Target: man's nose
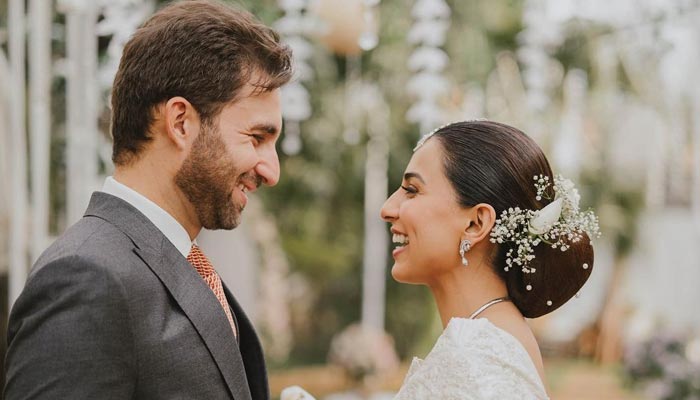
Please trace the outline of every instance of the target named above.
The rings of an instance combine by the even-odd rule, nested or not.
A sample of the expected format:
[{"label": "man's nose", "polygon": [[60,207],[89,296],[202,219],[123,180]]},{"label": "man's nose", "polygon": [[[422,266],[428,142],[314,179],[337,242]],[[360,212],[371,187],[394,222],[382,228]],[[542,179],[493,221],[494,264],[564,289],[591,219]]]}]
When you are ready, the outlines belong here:
[{"label": "man's nose", "polygon": [[271,150],[267,150],[261,154],[260,160],[255,168],[256,173],[262,178],[262,183],[268,186],[273,186],[278,183],[280,176],[280,166],[277,152],[275,148],[271,146]]}]

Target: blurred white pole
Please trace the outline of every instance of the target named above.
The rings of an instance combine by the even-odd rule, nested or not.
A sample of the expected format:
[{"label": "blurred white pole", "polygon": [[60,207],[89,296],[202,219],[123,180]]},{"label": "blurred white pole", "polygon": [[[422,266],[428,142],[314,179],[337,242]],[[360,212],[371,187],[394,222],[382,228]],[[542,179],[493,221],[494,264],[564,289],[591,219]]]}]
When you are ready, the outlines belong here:
[{"label": "blurred white pole", "polygon": [[[692,151],[690,160],[692,169],[691,174],[691,212],[693,216],[695,229],[698,236],[700,236],[700,88],[694,85],[691,110],[691,127],[692,137],[690,142]],[[700,29],[696,24],[695,26],[695,38],[700,40]],[[700,58],[696,58],[698,61]]]},{"label": "blurred white pole", "polygon": [[362,311],[362,324],[373,328],[384,329],[385,305],[385,273],[386,269],[388,241],[387,226],[380,218],[379,213],[382,206],[387,197],[388,144],[386,139],[378,138],[371,138],[367,146],[367,155],[365,185],[365,230]]},{"label": "blurred white pole", "polygon": [[[10,153],[9,144],[9,126],[10,68],[4,51],[0,49],[0,187],[5,188],[10,188],[9,165],[9,157]],[[11,193],[7,189],[0,192],[0,238],[0,274],[7,274],[9,229],[10,201]]]},{"label": "blurred white pole", "polygon": [[10,189],[11,193],[10,208],[9,261],[8,303],[10,308],[19,295],[26,281],[28,267],[27,260],[27,163],[25,108],[25,15],[24,0],[10,0],[8,8],[8,26],[9,40],[8,47],[11,77],[10,82],[10,127],[9,131],[10,163]]},{"label": "blurred white pole", "polygon": [[363,270],[362,325],[373,328],[383,330],[385,319],[385,305],[386,269],[389,241],[387,224],[380,219],[380,210],[387,197],[388,183],[388,168],[389,150],[388,135],[391,130],[389,120],[390,110],[379,91],[373,88],[364,95],[366,111],[368,118],[367,128],[369,136],[365,173],[364,218],[365,222]]},{"label": "blurred white pole", "polygon": [[97,84],[96,73],[97,51],[97,38],[95,30],[97,10],[97,5],[91,1],[72,3],[66,14],[68,58],[67,89],[67,152],[66,156],[67,172],[67,224],[73,224],[81,218],[89,200],[90,194],[97,184]]},{"label": "blurred white pole", "polygon": [[[688,192],[687,186],[688,182],[686,159],[684,155],[690,143],[687,138],[689,128],[686,121],[681,121],[681,119],[672,117],[668,119],[668,128],[664,133],[664,137],[666,144],[668,150],[666,154],[666,178],[664,182],[667,194],[665,206],[669,206],[671,202],[678,201],[679,198],[687,198]],[[667,112],[669,116],[680,116],[684,115],[684,105],[681,99],[673,97],[670,93]]]},{"label": "blurred white pole", "polygon": [[80,142],[82,135],[81,113],[83,109],[84,103],[80,80],[81,71],[82,43],[81,21],[83,17],[78,9],[69,9],[66,14],[66,36],[67,56],[66,87],[66,159],[66,212],[67,224],[71,225],[78,220],[81,208],[79,200],[81,193],[80,186],[81,164],[80,157],[87,154],[81,153]]},{"label": "blurred white pole", "polygon": [[691,201],[692,213],[695,221],[695,225],[697,233],[700,234],[700,91],[695,95],[694,106],[695,112],[693,113],[692,126],[693,138],[691,142],[692,148],[691,163],[692,169],[691,192]]},{"label": "blurred white pole", "polygon": [[584,133],[584,116],[586,104],[586,97],[588,84],[586,73],[579,69],[573,69],[566,74],[563,87],[564,99],[563,112],[558,136],[554,138],[553,160],[558,170],[565,176],[571,179],[577,180],[581,171],[585,152]]},{"label": "blurred white pole", "polygon": [[51,66],[51,28],[52,2],[45,0],[31,0],[29,7],[31,18],[29,50],[29,69],[30,77],[29,94],[30,132],[31,136],[30,149],[32,208],[32,221],[31,262],[35,262],[48,242],[49,209],[50,134],[50,122],[51,114],[50,103],[52,71]]},{"label": "blurred white pole", "polygon": [[82,199],[84,206],[80,211],[79,216],[82,217],[93,191],[99,189],[102,183],[98,175],[98,145],[100,132],[98,126],[99,112],[101,104],[99,95],[98,64],[98,45],[97,22],[101,6],[94,1],[89,1],[83,22],[84,33],[83,38],[85,51],[83,61],[83,68],[84,96],[86,104],[84,115],[85,127],[84,150],[88,157],[82,157],[85,176],[85,182]]}]

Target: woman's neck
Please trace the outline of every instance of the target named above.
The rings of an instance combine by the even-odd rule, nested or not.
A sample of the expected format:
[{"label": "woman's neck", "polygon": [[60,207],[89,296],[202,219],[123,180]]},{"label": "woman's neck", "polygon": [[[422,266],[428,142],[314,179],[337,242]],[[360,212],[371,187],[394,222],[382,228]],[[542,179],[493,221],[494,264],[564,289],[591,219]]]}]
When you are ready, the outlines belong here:
[{"label": "woman's neck", "polygon": [[457,317],[467,318],[480,307],[494,299],[507,296],[507,289],[505,285],[495,273],[489,270],[490,266],[483,264],[477,266],[461,267],[435,279],[429,286],[434,297],[444,328],[449,323],[450,319]]}]

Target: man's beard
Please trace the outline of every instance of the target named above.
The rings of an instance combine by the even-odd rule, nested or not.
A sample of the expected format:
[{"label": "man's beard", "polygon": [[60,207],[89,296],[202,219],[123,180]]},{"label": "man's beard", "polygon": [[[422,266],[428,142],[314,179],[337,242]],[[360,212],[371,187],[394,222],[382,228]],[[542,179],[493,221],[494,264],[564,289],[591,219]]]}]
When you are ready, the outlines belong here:
[{"label": "man's beard", "polygon": [[218,130],[204,126],[193,144],[192,150],[175,176],[175,183],[181,190],[192,204],[202,227],[213,230],[218,229],[230,230],[236,228],[240,223],[243,205],[236,202],[233,196],[233,192],[238,184],[245,181],[252,181],[257,187],[261,179],[253,172],[240,174],[233,159],[226,152],[226,144],[221,138]]}]

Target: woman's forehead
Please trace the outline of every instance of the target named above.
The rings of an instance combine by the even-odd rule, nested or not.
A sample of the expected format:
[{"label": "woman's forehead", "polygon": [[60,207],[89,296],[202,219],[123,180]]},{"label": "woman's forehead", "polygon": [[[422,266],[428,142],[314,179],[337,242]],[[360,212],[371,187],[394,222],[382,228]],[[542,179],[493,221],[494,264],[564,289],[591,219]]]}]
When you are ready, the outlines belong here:
[{"label": "woman's forehead", "polygon": [[438,140],[431,139],[415,151],[407,167],[406,172],[415,172],[424,171],[424,173],[437,173],[442,172],[440,168],[442,164],[443,156],[442,148]]}]

